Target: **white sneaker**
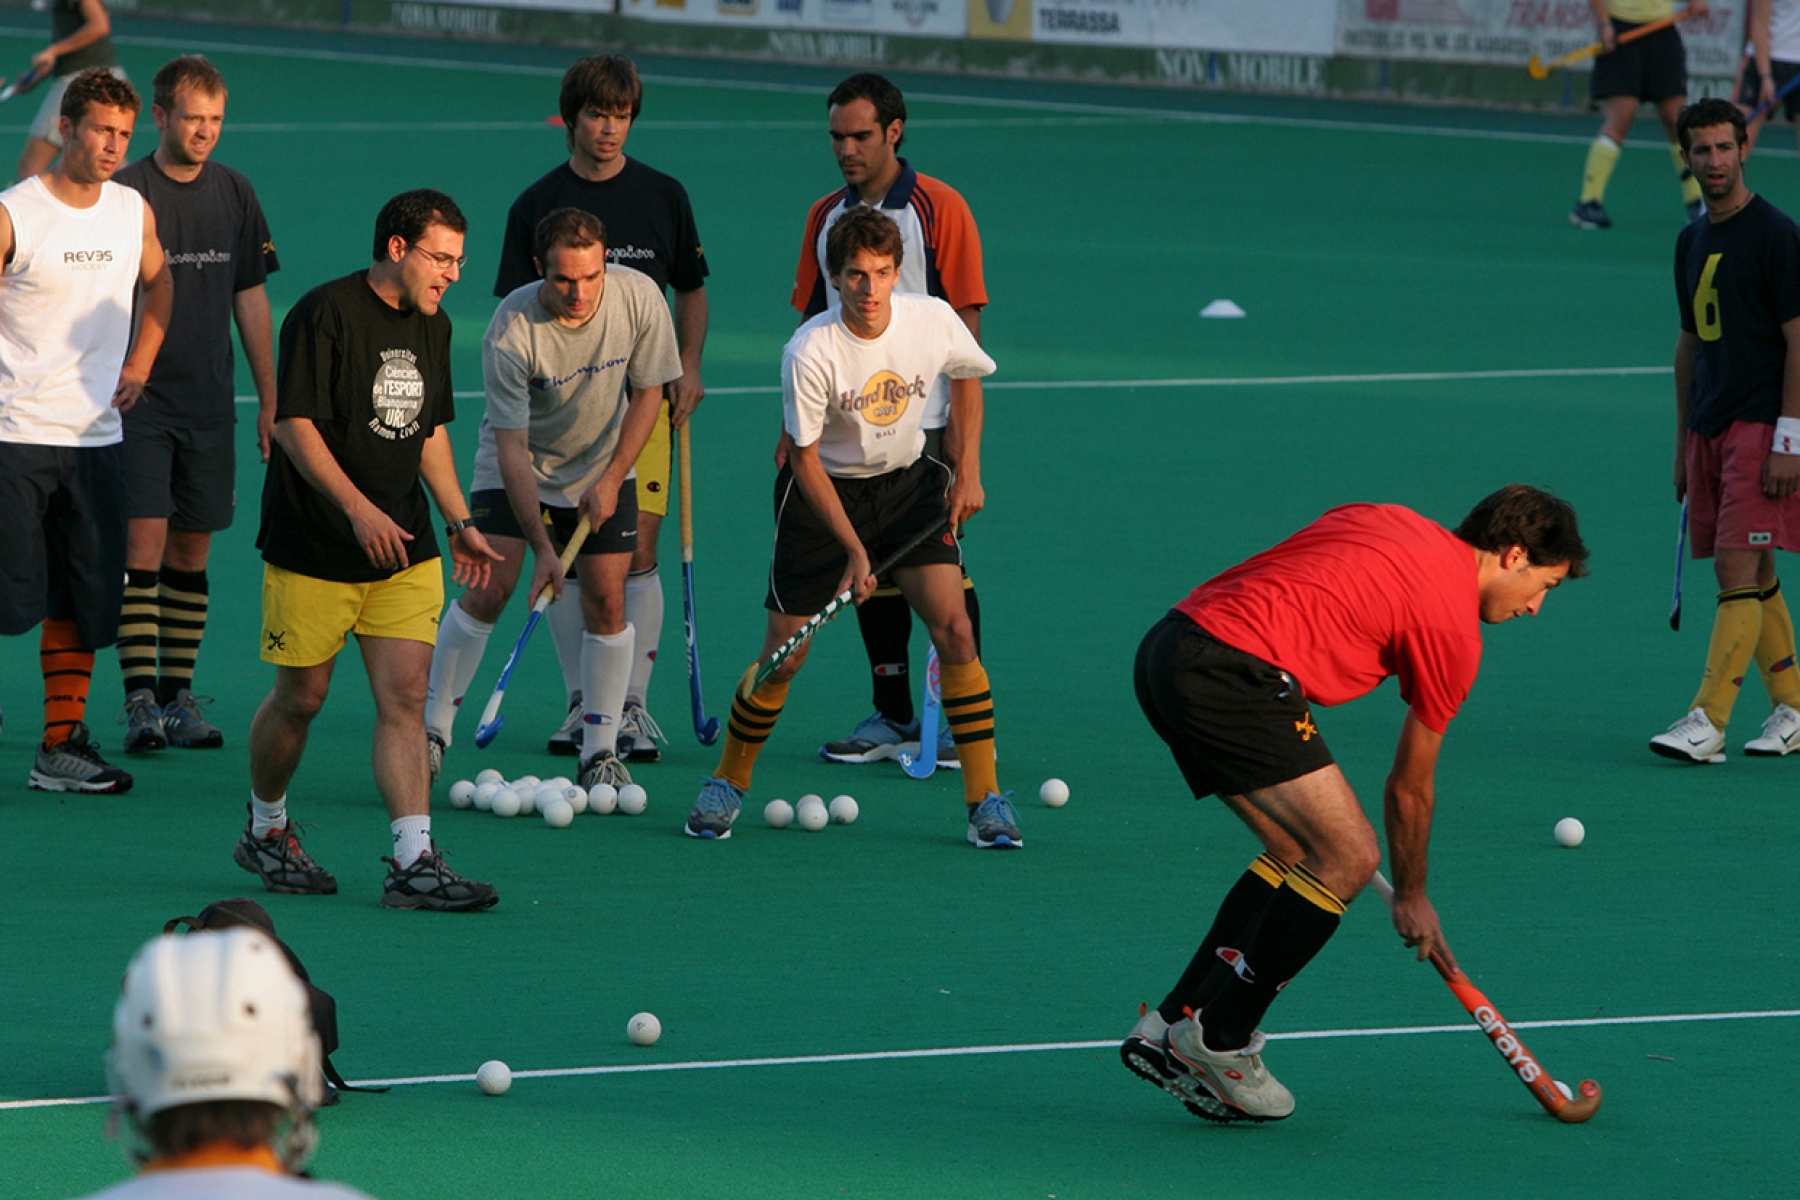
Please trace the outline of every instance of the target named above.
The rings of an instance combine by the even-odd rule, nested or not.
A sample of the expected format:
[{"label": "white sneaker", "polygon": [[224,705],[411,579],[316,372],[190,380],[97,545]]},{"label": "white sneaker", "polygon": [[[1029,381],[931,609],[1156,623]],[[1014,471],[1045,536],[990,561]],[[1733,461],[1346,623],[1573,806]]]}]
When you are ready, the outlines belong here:
[{"label": "white sneaker", "polygon": [[1295,1110],[1292,1093],[1269,1073],[1259,1057],[1266,1040],[1260,1030],[1253,1033],[1247,1046],[1231,1051],[1216,1052],[1205,1047],[1201,1025],[1191,1017],[1170,1026],[1164,1038],[1164,1048],[1173,1077],[1166,1086],[1177,1091],[1195,1114],[1222,1121],[1236,1120],[1269,1121],[1283,1119]]},{"label": "white sneaker", "polygon": [[1764,723],[1761,735],[1744,744],[1744,753],[1753,756],[1782,756],[1800,749],[1800,712],[1785,704],[1778,704]]},{"label": "white sneaker", "polygon": [[1724,761],[1725,732],[1712,725],[1704,710],[1696,707],[1680,720],[1671,725],[1667,731],[1650,739],[1649,746],[1654,753],[1669,758],[1698,763],[1716,763]]}]

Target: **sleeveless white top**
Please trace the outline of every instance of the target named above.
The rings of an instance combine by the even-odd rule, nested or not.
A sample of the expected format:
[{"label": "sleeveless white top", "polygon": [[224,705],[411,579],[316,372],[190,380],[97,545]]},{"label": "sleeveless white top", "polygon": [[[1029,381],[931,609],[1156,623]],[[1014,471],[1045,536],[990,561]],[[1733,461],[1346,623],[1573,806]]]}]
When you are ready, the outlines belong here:
[{"label": "sleeveless white top", "polygon": [[88,208],[73,208],[56,199],[38,177],[31,177],[0,194],[13,226],[15,252],[0,277],[0,441],[59,446],[102,446],[122,441],[121,416],[111,403],[134,330],[133,309],[140,272],[144,219],[142,195],[110,181],[102,184],[99,202]]}]

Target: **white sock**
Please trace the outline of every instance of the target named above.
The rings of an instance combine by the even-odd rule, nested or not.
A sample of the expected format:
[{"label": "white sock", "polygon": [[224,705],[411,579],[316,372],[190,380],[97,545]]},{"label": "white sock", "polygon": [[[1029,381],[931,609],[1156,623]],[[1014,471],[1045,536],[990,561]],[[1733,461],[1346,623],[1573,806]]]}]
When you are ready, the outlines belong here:
[{"label": "white sock", "polygon": [[652,566],[649,570],[628,575],[624,593],[626,621],[636,629],[636,640],[630,676],[625,694],[627,701],[645,704],[650,677],[655,664],[664,620],[664,598],[658,567]]},{"label": "white sock", "polygon": [[567,578],[562,599],[550,605],[544,617],[550,627],[568,701],[572,702],[578,692],[582,691],[581,657],[583,636],[586,632],[582,608],[580,586],[575,578]]},{"label": "white sock", "polygon": [[460,603],[452,603],[440,623],[436,644],[432,656],[425,710],[425,729],[441,738],[447,747],[452,741],[452,729],[457,710],[477,671],[494,626],[480,621],[467,612]]},{"label": "white sock", "polygon": [[390,822],[393,842],[393,859],[400,869],[404,870],[412,865],[431,848],[431,821],[429,815],[399,817]]},{"label": "white sock", "polygon": [[285,796],[271,802],[261,800],[252,792],[251,797],[251,832],[253,837],[263,837],[273,831],[285,828],[287,823],[285,803]]},{"label": "white sock", "polygon": [[581,670],[581,688],[584,702],[582,762],[601,752],[615,753],[619,719],[630,673],[635,635],[632,625],[627,623],[623,631],[613,635],[584,634],[582,641]]}]

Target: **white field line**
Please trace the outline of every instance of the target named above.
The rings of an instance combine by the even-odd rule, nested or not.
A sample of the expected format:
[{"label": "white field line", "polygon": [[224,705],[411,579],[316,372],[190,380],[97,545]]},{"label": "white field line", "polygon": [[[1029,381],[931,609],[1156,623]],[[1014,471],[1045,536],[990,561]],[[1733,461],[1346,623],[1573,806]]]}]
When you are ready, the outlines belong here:
[{"label": "white field line", "polygon": [[[1348,374],[1260,377],[1212,377],[1129,380],[998,381],[985,384],[984,390],[1070,390],[1331,385],[1383,383],[1469,382],[1517,379],[1654,376],[1670,374],[1671,366],[1644,366],[1640,367],[1518,369],[1484,371]],[[779,394],[781,387],[770,385],[708,388],[708,396]],[[482,391],[460,391],[453,393],[457,400],[483,399]],[[237,404],[254,404],[258,400],[253,394],[234,397]]]},{"label": "white field line", "polygon": [[[778,1066],[804,1066],[848,1063],[1108,1049],[1118,1046],[1119,1038],[1094,1041],[1036,1043],[644,1064],[515,1070],[513,1079],[539,1079],[725,1069],[751,1069]],[[1798,1018],[1800,1008],[1712,1013],[1699,1013],[1508,1022],[1513,1029],[1586,1028],[1617,1026]],[[1470,1022],[1445,1025],[1304,1031],[1267,1035],[1270,1041],[1311,1040],[1481,1032]],[[358,1086],[402,1086],[474,1082],[472,1072],[351,1081]],[[110,1102],[109,1095],[0,1102],[0,1111],[98,1104]]]}]

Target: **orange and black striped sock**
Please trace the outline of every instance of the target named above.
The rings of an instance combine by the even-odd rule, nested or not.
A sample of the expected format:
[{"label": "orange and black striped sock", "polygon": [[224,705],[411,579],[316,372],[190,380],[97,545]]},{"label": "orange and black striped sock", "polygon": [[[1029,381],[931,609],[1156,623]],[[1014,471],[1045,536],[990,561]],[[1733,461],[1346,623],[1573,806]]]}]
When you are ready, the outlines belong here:
[{"label": "orange and black striped sock", "polygon": [[1220,990],[1232,972],[1232,964],[1239,956],[1290,868],[1266,852],[1253,861],[1225,897],[1210,928],[1179,981],[1157,1009],[1170,1025],[1181,1019],[1186,1009],[1201,1010]]},{"label": "orange and black striped sock", "polygon": [[978,658],[968,663],[956,664],[940,661],[940,684],[943,714],[951,731],[962,767],[966,804],[972,807],[981,803],[988,793],[999,791],[995,756],[993,703],[987,674]]},{"label": "orange and black striped sock", "polygon": [[159,703],[166,705],[173,701],[178,691],[191,688],[198,651],[207,620],[209,603],[208,582],[205,572],[189,572],[166,569],[161,572],[159,591],[160,613],[160,658]]},{"label": "orange and black striped sock", "polygon": [[143,569],[127,569],[117,644],[124,693],[128,695],[139,690],[155,691],[157,684],[157,644],[159,620],[158,593],[158,571]]},{"label": "orange and black striped sock", "polygon": [[768,680],[754,690],[748,701],[734,693],[728,722],[726,739],[715,775],[748,792],[757,757],[776,723],[785,704],[790,683]]},{"label": "orange and black striped sock", "polygon": [[44,745],[54,746],[66,741],[76,725],[84,720],[95,654],[81,643],[74,619],[52,618],[43,622],[40,631],[40,661],[44,682],[45,704]]}]

